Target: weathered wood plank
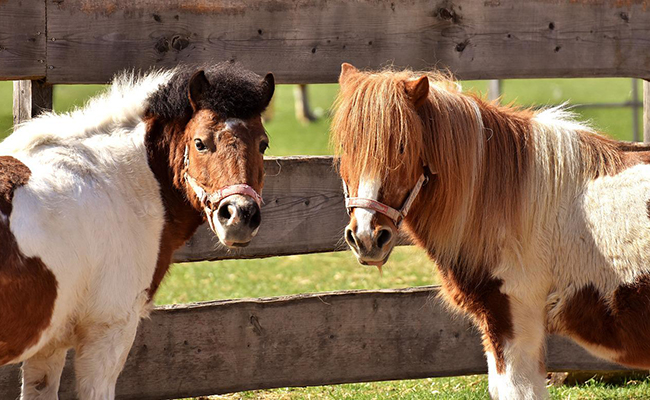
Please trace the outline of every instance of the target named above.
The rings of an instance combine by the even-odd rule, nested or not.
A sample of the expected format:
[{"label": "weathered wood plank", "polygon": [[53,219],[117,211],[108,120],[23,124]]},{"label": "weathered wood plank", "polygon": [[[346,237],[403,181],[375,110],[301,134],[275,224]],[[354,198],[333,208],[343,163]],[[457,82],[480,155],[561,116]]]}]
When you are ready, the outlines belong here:
[{"label": "weathered wood plank", "polygon": [[40,81],[21,80],[13,82],[13,124],[16,125],[32,118],[45,111],[52,110],[53,96],[53,86]]},{"label": "weathered wood plank", "polygon": [[228,249],[221,245],[206,225],[202,226],[199,231],[186,245],[175,254],[175,262],[206,260],[261,257],[332,251],[346,248],[343,238],[343,230],[349,219],[345,210],[341,182],[333,165],[333,157],[284,157],[267,159],[265,163],[266,172],[264,189],[262,194],[265,202],[262,208],[262,221],[258,235],[253,240],[250,246],[242,249]]},{"label": "weathered wood plank", "polygon": [[37,79],[45,77],[46,61],[46,23],[45,0],[22,1],[17,0],[0,1],[0,80],[27,79]]},{"label": "weathered wood plank", "polygon": [[48,81],[52,83],[91,83],[108,81],[115,72],[128,68],[170,67],[180,62],[212,62],[222,60],[236,60],[259,73],[274,72],[280,83],[312,83],[336,81],[342,61],[350,62],[359,67],[379,67],[387,64],[417,68],[446,67],[464,79],[493,79],[497,78],[615,76],[650,78],[650,10],[640,1],[498,0],[481,1],[467,0],[432,1],[426,0],[397,0],[389,2],[346,0],[281,0],[266,2],[251,0],[178,1],[128,0],[48,0]]},{"label": "weathered wood plank", "polygon": [[[436,298],[438,288],[426,287],[401,290],[362,291],[302,295],[280,298],[212,302],[182,307],[170,307],[154,310],[150,320],[143,321],[125,368],[118,382],[117,392],[120,399],[162,399],[224,393],[252,389],[445,376],[486,373],[487,369],[478,334],[466,319],[449,314]],[[567,340],[554,337],[549,342],[548,365],[551,370],[620,370],[620,366],[598,360]],[[0,368],[0,392],[3,398],[12,398],[18,394],[18,367]],[[61,399],[72,399],[74,384],[69,362],[61,385]]]}]

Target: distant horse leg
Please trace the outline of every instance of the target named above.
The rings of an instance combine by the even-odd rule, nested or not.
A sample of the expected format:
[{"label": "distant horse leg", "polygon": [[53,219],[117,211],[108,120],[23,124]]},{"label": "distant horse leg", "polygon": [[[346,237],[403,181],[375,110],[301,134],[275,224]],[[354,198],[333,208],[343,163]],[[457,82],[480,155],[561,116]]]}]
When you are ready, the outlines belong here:
[{"label": "distant horse leg", "polygon": [[76,348],[75,365],[75,370],[77,381],[77,390],[80,400],[113,400],[115,396],[115,387],[117,379],[124,365],[130,349],[134,341],[139,321],[139,313],[133,313],[123,319],[111,321],[107,323],[95,323],[91,325],[85,325],[80,329],[79,342]]},{"label": "distant horse leg", "polygon": [[61,376],[66,361],[67,348],[63,347],[53,347],[44,349],[24,362],[22,366],[22,389],[21,400],[57,400]]},{"label": "distant horse leg", "polygon": [[495,346],[486,346],[486,354],[488,362],[489,378],[489,391],[492,399],[524,399],[528,400],[545,399],[549,396],[545,383],[544,346],[545,340],[544,307],[527,307],[519,301],[510,301],[513,323],[513,335],[498,346],[501,350],[495,351]]}]

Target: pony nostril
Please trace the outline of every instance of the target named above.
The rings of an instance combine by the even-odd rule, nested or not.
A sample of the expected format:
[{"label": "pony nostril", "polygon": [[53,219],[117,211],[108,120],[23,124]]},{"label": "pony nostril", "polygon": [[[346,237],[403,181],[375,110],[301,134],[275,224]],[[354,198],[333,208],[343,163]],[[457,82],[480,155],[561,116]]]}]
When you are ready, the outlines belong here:
[{"label": "pony nostril", "polygon": [[231,204],[227,203],[224,203],[219,207],[218,212],[218,217],[220,221],[226,222],[231,218],[232,214],[230,210],[230,208]]},{"label": "pony nostril", "polygon": [[376,240],[377,247],[380,249],[390,242],[392,235],[391,231],[387,229],[381,229],[378,234]]},{"label": "pony nostril", "polygon": [[353,234],[352,229],[348,228],[347,227],[345,237],[346,241],[350,247],[357,249],[358,249],[358,245],[357,244],[356,239]]},{"label": "pony nostril", "polygon": [[255,229],[260,226],[261,220],[261,212],[259,206],[256,204],[254,204],[251,213],[249,220],[249,225],[251,229]]}]

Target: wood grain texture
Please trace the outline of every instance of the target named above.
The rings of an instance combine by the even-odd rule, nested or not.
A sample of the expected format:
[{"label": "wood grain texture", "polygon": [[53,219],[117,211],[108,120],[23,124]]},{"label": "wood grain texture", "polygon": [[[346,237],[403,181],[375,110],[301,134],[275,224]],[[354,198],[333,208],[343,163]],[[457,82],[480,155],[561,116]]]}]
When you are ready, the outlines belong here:
[{"label": "wood grain texture", "polygon": [[[438,288],[424,287],[401,290],[361,291],[300,295],[282,298],[233,300],[160,308],[153,312],[150,320],[143,321],[125,367],[118,381],[117,392],[119,399],[151,399],[174,398],[225,393],[253,389],[431,377],[486,373],[487,369],[478,334],[468,321],[461,317],[451,315],[437,299]],[[596,359],[574,344],[562,338],[552,337],[549,342],[548,365],[551,370],[621,370],[620,366]],[[0,392],[3,398],[14,398],[18,393],[18,367],[0,367]],[[61,388],[61,400],[72,399],[74,385],[70,357]]]},{"label": "wood grain texture", "polygon": [[495,79],[499,78],[616,76],[650,78],[650,12],[645,1],[493,0],[399,0],[380,2],[369,0],[280,0],[265,2],[253,0],[191,0],[180,2],[168,0],[48,0],[48,81],[52,83],[95,83],[108,81],[114,73],[126,68],[172,67],[181,62],[207,62],[235,60],[259,73],[274,72],[279,83],[315,83],[336,81],[343,60],[363,68],[377,68],[388,64],[419,69],[435,67],[448,68],[462,79]]},{"label": "wood grain texture", "polygon": [[53,96],[53,86],[40,81],[21,80],[13,82],[13,124],[15,125],[26,121],[45,111],[52,110]]},{"label": "wood grain texture", "polygon": [[45,77],[46,61],[46,23],[45,0],[5,0],[0,2],[0,79],[4,80],[25,79],[37,79]]},{"label": "wood grain texture", "polygon": [[333,157],[281,157],[265,159],[265,184],[262,194],[265,203],[262,208],[262,221],[259,232],[248,247],[241,249],[228,249],[220,244],[218,240],[206,225],[202,226],[193,238],[175,254],[175,262],[260,257],[309,253],[342,250],[347,248],[342,240],[344,227],[349,220],[345,210],[341,181],[333,165]]}]

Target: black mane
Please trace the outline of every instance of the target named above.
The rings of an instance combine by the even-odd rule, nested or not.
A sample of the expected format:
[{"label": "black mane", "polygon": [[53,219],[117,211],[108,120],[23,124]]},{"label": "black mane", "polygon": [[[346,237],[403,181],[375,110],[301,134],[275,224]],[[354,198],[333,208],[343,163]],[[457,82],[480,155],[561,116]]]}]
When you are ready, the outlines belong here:
[{"label": "black mane", "polygon": [[210,65],[185,65],[178,67],[170,80],[151,95],[147,101],[146,115],[153,116],[166,120],[183,119],[189,118],[192,114],[192,108],[188,96],[189,80],[196,71],[203,70],[210,84],[210,89],[204,94],[203,99],[199,104],[200,108],[210,109],[223,118],[232,118],[247,119],[262,113],[266,107],[265,95],[261,77],[237,64],[229,62],[224,62]]}]

